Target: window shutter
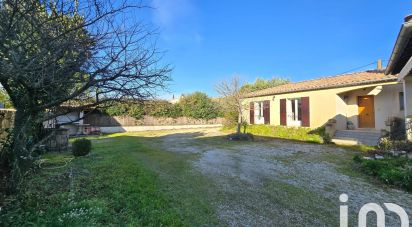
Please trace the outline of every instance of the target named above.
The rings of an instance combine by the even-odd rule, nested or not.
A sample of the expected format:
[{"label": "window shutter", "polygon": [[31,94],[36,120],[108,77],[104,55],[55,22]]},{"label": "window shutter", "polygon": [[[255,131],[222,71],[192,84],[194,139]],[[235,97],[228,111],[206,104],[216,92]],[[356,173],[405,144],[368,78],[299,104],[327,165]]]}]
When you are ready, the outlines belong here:
[{"label": "window shutter", "polygon": [[304,127],[310,127],[310,110],[309,97],[302,97],[301,100],[301,104],[302,120],[301,120],[303,128]]},{"label": "window shutter", "polygon": [[270,102],[271,101],[267,100],[263,102],[263,110],[264,124],[270,124]]},{"label": "window shutter", "polygon": [[286,126],[287,125],[286,116],[286,99],[280,99],[280,125]]},{"label": "window shutter", "polygon": [[250,119],[249,123],[252,124],[254,124],[254,102],[250,102],[250,109],[249,107],[250,111]]}]

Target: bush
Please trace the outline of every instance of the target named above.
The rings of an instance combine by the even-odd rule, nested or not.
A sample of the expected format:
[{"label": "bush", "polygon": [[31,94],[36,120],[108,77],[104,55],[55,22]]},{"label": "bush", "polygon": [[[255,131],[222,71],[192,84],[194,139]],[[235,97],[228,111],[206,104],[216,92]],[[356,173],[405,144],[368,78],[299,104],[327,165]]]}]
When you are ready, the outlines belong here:
[{"label": "bush", "polygon": [[236,127],[236,126],[238,122],[238,116],[239,116],[238,112],[237,112],[233,110],[229,111],[227,110],[222,113],[222,117],[225,118],[224,126],[227,127]]},{"label": "bush", "polygon": [[387,157],[381,160],[369,160],[363,159],[359,156],[355,156],[354,161],[360,168],[362,172],[375,177],[384,183],[402,188],[412,193],[412,161],[407,158],[397,157]]},{"label": "bush", "polygon": [[92,144],[91,145],[91,141],[86,139],[77,139],[79,140],[75,140],[72,145],[72,151],[73,155],[77,157],[80,156],[84,156],[90,153]]},{"label": "bush", "polygon": [[323,142],[325,144],[331,144],[332,143],[332,139],[330,135],[328,133],[324,133],[322,136]]},{"label": "bush", "polygon": [[409,153],[410,152],[412,152],[412,142],[408,141],[395,141],[391,144],[393,144],[393,148],[399,151],[405,151]]},{"label": "bush", "polygon": [[402,140],[406,139],[405,134],[406,136],[405,121],[405,120],[401,118],[397,118],[397,117],[392,119],[392,125],[390,131],[390,136],[391,140]]},{"label": "bush", "polygon": [[175,118],[182,117],[182,109],[179,104],[174,104],[164,101],[160,101],[158,102],[154,102],[146,106],[150,106],[147,111],[148,115],[155,117]]},{"label": "bush", "polygon": [[143,106],[138,104],[134,104],[134,105],[132,104],[128,109],[127,113],[126,113],[127,115],[132,117],[136,119],[141,119],[144,115],[144,110]]},{"label": "bush", "polygon": [[408,141],[391,140],[389,137],[383,137],[385,138],[381,138],[378,145],[378,148],[383,151],[387,151],[394,150],[401,151],[412,152],[412,142]]},{"label": "bush", "polygon": [[144,113],[144,107],[142,104],[138,103],[121,103],[115,102],[117,103],[114,103],[109,107],[105,110],[105,113],[111,116],[128,116],[132,117],[136,119],[140,119],[143,117]]},{"label": "bush", "polygon": [[389,137],[384,137],[380,139],[378,144],[378,148],[384,151],[388,151],[392,149],[393,148],[392,143],[392,142]]},{"label": "bush", "polygon": [[190,117],[196,119],[205,119],[207,120],[215,118],[219,116],[220,112],[218,106],[220,106],[216,103],[204,93],[199,92],[195,92],[195,93],[188,95],[184,96],[180,101],[180,105],[182,109],[183,116]]}]

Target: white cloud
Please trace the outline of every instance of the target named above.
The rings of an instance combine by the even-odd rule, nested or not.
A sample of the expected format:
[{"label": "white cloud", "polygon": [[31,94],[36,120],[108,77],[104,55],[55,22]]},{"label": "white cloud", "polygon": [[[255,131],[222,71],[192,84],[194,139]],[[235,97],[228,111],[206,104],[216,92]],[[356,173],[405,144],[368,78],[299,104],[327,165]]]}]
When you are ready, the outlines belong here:
[{"label": "white cloud", "polygon": [[197,14],[197,10],[194,4],[193,0],[153,0],[152,2],[154,9],[153,20],[156,25],[160,27],[162,36],[166,41],[172,41],[176,39],[185,40],[191,40],[192,42],[199,43],[203,41],[203,37],[198,31]]},{"label": "white cloud", "polygon": [[178,25],[178,23],[183,21],[193,16],[195,12],[195,8],[191,0],[153,0],[153,5],[155,9],[154,14],[154,21],[157,25],[167,29]]}]

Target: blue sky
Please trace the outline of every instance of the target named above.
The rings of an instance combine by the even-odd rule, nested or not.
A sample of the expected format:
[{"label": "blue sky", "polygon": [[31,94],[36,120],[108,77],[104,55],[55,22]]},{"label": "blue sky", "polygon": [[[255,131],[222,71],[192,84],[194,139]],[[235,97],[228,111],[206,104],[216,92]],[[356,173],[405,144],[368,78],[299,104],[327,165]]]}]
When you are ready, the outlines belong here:
[{"label": "blue sky", "polygon": [[412,1],[398,0],[305,0],[277,1],[271,0],[243,1],[227,0],[223,1],[213,0],[151,0],[155,9],[150,12],[151,21],[160,31],[158,47],[165,52],[164,61],[170,63],[174,69],[172,75],[173,81],[170,87],[171,94],[161,95],[167,98],[174,94],[189,93],[195,91],[203,91],[215,97],[214,84],[238,74],[245,82],[253,82],[256,77],[268,78],[277,77],[284,77],[297,81],[338,74],[380,59],[388,60],[405,15],[412,13]]}]

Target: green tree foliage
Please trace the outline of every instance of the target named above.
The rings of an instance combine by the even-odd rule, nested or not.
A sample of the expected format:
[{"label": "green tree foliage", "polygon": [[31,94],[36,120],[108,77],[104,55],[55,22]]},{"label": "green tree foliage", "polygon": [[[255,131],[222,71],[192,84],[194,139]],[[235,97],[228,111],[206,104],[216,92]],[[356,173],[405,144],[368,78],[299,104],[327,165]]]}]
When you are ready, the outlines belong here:
[{"label": "green tree foliage", "polygon": [[258,77],[255,81],[254,83],[249,83],[242,86],[241,89],[242,92],[252,92],[260,90],[277,86],[289,83],[291,81],[290,80],[283,78],[278,78],[274,77],[274,78],[268,80],[264,79]]},{"label": "green tree foliage", "polygon": [[198,119],[212,119],[218,117],[223,116],[222,108],[218,102],[214,101],[205,94],[200,92],[195,92],[195,93],[187,95],[180,101],[180,103],[173,104],[167,101],[162,100],[141,102],[142,103],[126,102],[115,102],[103,111],[110,116],[130,116],[140,120],[144,115],[148,116],[169,118],[188,117]]},{"label": "green tree foliage", "polygon": [[140,103],[127,102],[123,103],[117,102],[105,109],[105,113],[106,113],[111,116],[128,116],[132,117],[136,119],[140,119],[143,117],[144,113],[144,105]]},{"label": "green tree foliage", "polygon": [[3,103],[5,106],[5,108],[12,108],[13,106],[7,93],[2,89],[0,89],[0,103]]},{"label": "green tree foliage", "polygon": [[184,116],[193,118],[198,119],[211,119],[215,118],[219,116],[219,111],[218,104],[215,102],[204,93],[200,92],[196,92],[185,96],[181,99],[179,104],[181,105],[183,114]]},{"label": "green tree foliage", "polygon": [[177,118],[183,116],[181,106],[178,104],[173,104],[166,101],[156,101],[158,102],[153,102],[148,105],[149,107],[147,113],[149,115],[155,117]]},{"label": "green tree foliage", "polygon": [[[59,0],[46,1],[32,0],[1,0],[0,5],[0,83],[10,98],[16,111],[11,146],[2,158],[9,160],[4,166],[11,178],[12,188],[16,188],[22,176],[26,174],[35,159],[33,152],[53,135],[53,130],[44,130],[43,121],[52,120],[73,108],[60,108],[69,105],[76,109],[99,108],[110,102],[124,100],[144,100],[153,96],[154,91],[165,87],[169,79],[170,67],[159,64],[160,58],[150,28],[138,18],[129,16],[137,14],[139,9],[144,8],[139,1],[126,0],[118,1],[97,0],[87,1]],[[139,109],[130,108],[133,116],[139,116]]]}]

